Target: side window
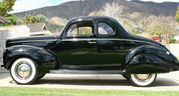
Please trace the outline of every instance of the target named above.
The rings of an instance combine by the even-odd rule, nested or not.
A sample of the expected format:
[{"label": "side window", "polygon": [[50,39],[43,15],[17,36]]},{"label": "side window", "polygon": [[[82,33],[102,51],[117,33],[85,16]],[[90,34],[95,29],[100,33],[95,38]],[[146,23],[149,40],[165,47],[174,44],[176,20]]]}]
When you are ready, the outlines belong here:
[{"label": "side window", "polygon": [[114,32],[113,28],[111,28],[111,26],[105,23],[99,23],[98,26],[98,33],[101,35],[114,35],[115,34],[115,30]]},{"label": "side window", "polygon": [[94,34],[93,33],[93,22],[77,22],[79,23],[75,23],[71,25],[68,29],[66,34],[68,35],[66,36],[84,36],[88,35],[86,36]]}]

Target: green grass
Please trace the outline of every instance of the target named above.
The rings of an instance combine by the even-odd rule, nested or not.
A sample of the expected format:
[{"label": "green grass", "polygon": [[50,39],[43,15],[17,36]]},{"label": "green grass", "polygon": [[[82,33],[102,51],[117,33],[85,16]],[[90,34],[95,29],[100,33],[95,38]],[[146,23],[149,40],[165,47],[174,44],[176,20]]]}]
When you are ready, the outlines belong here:
[{"label": "green grass", "polygon": [[87,90],[71,89],[62,89],[46,88],[27,88],[11,87],[0,87],[0,96],[179,96],[179,91],[132,91],[116,90]]}]

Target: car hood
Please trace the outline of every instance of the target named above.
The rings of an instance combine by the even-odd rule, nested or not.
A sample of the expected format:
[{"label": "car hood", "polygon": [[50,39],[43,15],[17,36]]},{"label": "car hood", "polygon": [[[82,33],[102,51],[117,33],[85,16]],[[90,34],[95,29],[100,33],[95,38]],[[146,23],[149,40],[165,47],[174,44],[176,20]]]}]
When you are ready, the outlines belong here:
[{"label": "car hood", "polygon": [[14,38],[8,39],[6,42],[6,47],[8,47],[16,45],[28,45],[40,47],[49,47],[47,48],[54,46],[55,45],[57,40],[57,36],[30,36],[28,37]]}]

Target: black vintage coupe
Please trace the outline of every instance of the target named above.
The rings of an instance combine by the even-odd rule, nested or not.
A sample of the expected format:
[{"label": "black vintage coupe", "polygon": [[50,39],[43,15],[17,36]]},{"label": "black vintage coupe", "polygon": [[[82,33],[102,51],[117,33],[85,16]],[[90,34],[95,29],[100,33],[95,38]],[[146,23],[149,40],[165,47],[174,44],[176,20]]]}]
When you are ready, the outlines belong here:
[{"label": "black vintage coupe", "polygon": [[51,72],[56,72],[60,74],[70,73],[73,74],[120,74],[132,82],[132,84],[139,86],[147,86],[153,83],[157,77],[157,73],[166,73],[171,71],[175,71],[179,69],[179,65],[178,61],[174,55],[164,46],[156,41],[128,33],[117,21],[109,17],[96,16],[88,17],[81,17],[75,18],[69,21],[60,34],[56,36],[42,36],[26,37],[22,38],[8,39],[6,43],[6,50],[3,57],[4,61],[4,67],[10,70],[11,76],[16,83],[21,84],[30,84],[43,77],[46,73]]}]

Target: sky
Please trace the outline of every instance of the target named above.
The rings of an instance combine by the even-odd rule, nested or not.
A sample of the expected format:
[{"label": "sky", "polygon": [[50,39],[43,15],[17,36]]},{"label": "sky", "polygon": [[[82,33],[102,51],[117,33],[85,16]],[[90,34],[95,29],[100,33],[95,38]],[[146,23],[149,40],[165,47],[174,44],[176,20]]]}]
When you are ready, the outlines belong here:
[{"label": "sky", "polygon": [[73,0],[16,0],[15,5],[13,7],[14,10],[11,12],[14,13],[21,12],[30,10],[40,8],[47,6],[52,6],[60,4],[66,2],[71,1]]},{"label": "sky", "polygon": [[[14,3],[16,4],[13,6],[14,11],[13,9],[12,13],[14,13],[21,12],[30,10],[39,8],[47,6],[52,6],[60,4],[66,2],[71,1],[75,1],[73,0],[18,0]],[[159,3],[168,1],[173,2],[179,2],[179,0],[141,0],[144,1],[153,1]]]}]

